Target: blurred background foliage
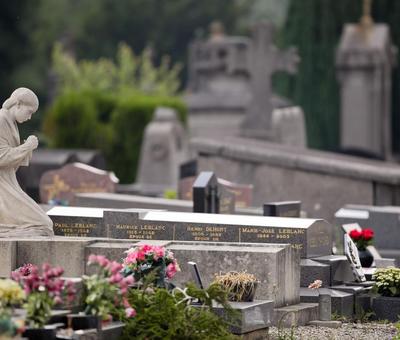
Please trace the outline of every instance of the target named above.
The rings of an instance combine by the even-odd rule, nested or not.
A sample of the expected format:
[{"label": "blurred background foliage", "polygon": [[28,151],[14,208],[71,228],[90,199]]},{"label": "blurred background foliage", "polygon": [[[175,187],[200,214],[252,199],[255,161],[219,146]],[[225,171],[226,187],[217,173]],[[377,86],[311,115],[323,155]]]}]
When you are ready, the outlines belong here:
[{"label": "blurred background foliage", "polygon": [[[277,44],[281,47],[296,45],[302,58],[297,76],[277,74],[274,80],[275,90],[303,107],[306,115],[308,142],[311,147],[333,150],[338,146],[339,109],[338,86],[334,69],[335,52],[343,26],[346,22],[357,22],[361,14],[362,0],[201,0],[20,0],[0,2],[0,101],[4,101],[17,86],[32,87],[39,95],[41,109],[30,122],[21,126],[22,139],[34,130],[52,147],[100,147],[110,158],[118,148],[126,148],[126,155],[118,155],[109,162],[109,166],[125,167],[117,157],[128,157],[128,143],[135,143],[134,149],[140,148],[142,128],[151,118],[153,108],[170,100],[178,109],[183,120],[187,111],[179,96],[185,87],[188,43],[195,37],[207,36],[209,24],[215,20],[222,21],[228,35],[249,35],[253,23],[259,20],[271,20],[278,27]],[[400,0],[373,0],[372,14],[376,22],[384,22],[390,25],[394,44],[400,47]],[[398,67],[393,74],[393,123],[394,135],[400,135],[398,113],[400,108],[399,79],[400,74]],[[115,170],[125,180],[130,180],[134,175]],[[126,164],[137,164],[135,150]],[[117,135],[114,129],[122,129]],[[397,137],[395,148],[399,149]]]}]

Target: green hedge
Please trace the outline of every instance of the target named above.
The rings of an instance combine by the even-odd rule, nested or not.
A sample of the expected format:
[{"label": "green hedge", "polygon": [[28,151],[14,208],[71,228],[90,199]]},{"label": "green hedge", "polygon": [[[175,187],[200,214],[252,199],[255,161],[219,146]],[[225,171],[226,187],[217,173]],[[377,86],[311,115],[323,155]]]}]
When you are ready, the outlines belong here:
[{"label": "green hedge", "polygon": [[176,109],[182,122],[186,122],[187,108],[181,99],[174,97],[161,97],[144,95],[136,93],[126,93],[119,95],[113,95],[98,91],[89,92],[68,92],[58,97],[45,116],[43,130],[49,141],[49,146],[56,148],[96,148],[102,150],[106,158],[110,170],[114,171],[123,183],[130,183],[135,179],[143,133],[145,126],[151,121],[153,113],[158,106],[166,106]]}]

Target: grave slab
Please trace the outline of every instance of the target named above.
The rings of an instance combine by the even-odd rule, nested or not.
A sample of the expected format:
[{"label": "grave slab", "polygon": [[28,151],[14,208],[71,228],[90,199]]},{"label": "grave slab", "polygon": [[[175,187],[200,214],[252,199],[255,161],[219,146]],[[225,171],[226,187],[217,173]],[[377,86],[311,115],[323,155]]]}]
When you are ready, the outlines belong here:
[{"label": "grave slab", "polygon": [[274,314],[274,326],[278,327],[282,327],[303,326],[307,324],[312,320],[318,319],[319,313],[318,304],[314,303],[305,303],[301,302],[301,303],[294,305],[276,308],[275,307]]},{"label": "grave slab", "polygon": [[[251,302],[230,302],[231,307],[238,312],[238,316],[236,321],[230,328],[232,333],[240,335],[262,329],[266,329],[272,325],[274,304],[272,300],[258,300]],[[213,311],[218,315],[224,318],[226,316],[224,308],[220,305],[216,304],[213,307]]]},{"label": "grave slab", "polygon": [[[328,288],[322,288],[319,292],[326,292],[330,294],[332,299],[332,313],[334,313],[348,317],[352,317],[354,308],[354,295],[351,293],[341,291]],[[301,302],[314,303],[318,303],[318,299],[319,291],[306,288],[300,288],[300,298]]]},{"label": "grave slab", "polygon": [[25,240],[21,240],[17,242],[17,268],[27,263],[31,263],[40,266],[44,263],[48,263],[53,266],[61,266],[65,269],[64,276],[77,277],[84,274],[85,264],[85,246],[91,243],[90,239],[78,238],[52,237],[54,238],[41,238]]},{"label": "grave slab", "polygon": [[199,271],[205,286],[207,286],[213,281],[215,274],[224,273],[231,271],[244,271],[254,274],[260,281],[256,292],[255,299],[264,300],[275,300],[275,306],[281,306],[291,304],[299,303],[299,283],[300,277],[299,268],[299,259],[298,254],[287,245],[255,244],[247,244],[239,245],[232,243],[207,243],[185,242],[172,242],[167,246],[175,255],[178,260],[181,267],[181,271],[174,278],[173,282],[182,286],[187,282],[193,280],[187,262],[192,261],[196,262],[199,267]]}]

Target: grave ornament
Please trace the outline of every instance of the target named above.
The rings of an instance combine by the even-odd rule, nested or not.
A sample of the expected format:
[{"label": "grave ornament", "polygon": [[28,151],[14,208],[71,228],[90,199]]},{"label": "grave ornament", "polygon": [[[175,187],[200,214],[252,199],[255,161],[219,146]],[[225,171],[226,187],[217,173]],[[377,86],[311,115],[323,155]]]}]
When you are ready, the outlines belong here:
[{"label": "grave ornament", "polygon": [[33,200],[22,190],[17,181],[16,176],[17,169],[21,166],[28,166],[32,153],[38,147],[38,140],[36,136],[30,136],[21,144],[17,123],[22,123],[30,119],[33,113],[37,111],[39,105],[37,96],[30,90],[26,88],[17,88],[3,104],[0,110],[0,237],[35,236],[49,236],[53,235],[51,220]]},{"label": "grave ornament", "polygon": [[345,234],[344,237],[344,251],[347,258],[349,262],[354,275],[356,281],[359,282],[365,282],[366,278],[363,269],[362,269],[358,253],[358,250],[356,246],[352,240],[349,235]]}]

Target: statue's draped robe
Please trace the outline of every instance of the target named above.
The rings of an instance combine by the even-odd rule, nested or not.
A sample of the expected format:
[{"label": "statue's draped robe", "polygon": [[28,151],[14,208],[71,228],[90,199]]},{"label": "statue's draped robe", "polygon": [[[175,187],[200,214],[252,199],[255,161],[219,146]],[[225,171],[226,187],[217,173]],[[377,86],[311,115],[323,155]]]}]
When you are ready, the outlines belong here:
[{"label": "statue's draped robe", "polygon": [[31,150],[23,144],[20,146],[20,139],[18,129],[15,121],[7,110],[0,109],[0,237],[48,236],[53,235],[52,221],[44,212],[20,187],[16,178],[16,172],[19,166],[28,164],[31,153]]}]

